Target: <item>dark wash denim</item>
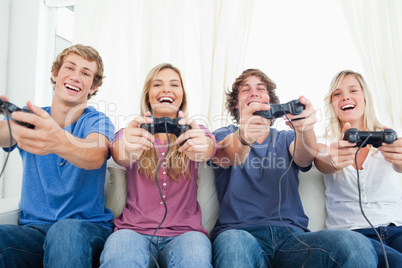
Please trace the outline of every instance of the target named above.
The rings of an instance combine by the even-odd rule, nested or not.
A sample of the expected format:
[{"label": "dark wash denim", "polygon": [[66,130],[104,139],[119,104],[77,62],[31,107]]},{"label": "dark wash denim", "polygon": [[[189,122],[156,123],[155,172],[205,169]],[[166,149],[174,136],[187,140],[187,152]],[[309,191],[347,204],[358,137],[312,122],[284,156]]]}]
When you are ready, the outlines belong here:
[{"label": "dark wash denim", "polygon": [[[386,250],[388,262],[390,268],[397,268],[402,267],[402,226],[396,226],[392,224],[388,226],[381,226],[376,229],[378,233],[383,241],[385,250]],[[372,228],[368,228],[366,229],[358,229],[353,231],[359,232],[364,235],[370,239],[378,256],[379,262],[379,267],[386,267],[384,255],[381,244],[379,241],[377,236]]]},{"label": "dark wash denim", "polygon": [[371,243],[366,237],[355,232],[344,230],[325,230],[314,232],[305,232],[294,229],[290,229],[297,238],[310,246],[310,255],[308,256],[309,251],[306,246],[297,241],[288,231],[284,226],[261,226],[242,229],[232,229],[225,231],[217,236],[213,243],[214,261],[214,267],[230,268],[263,267],[302,267],[305,262],[304,267],[315,267],[319,268],[328,267],[347,267],[360,268],[377,267],[378,261],[377,256]]},{"label": "dark wash denim", "polygon": [[76,268],[83,267],[99,267],[99,258],[105,241],[112,231],[88,221],[72,219],[64,219],[50,225],[19,226],[17,225],[0,225],[0,267],[66,267],[72,267]]}]

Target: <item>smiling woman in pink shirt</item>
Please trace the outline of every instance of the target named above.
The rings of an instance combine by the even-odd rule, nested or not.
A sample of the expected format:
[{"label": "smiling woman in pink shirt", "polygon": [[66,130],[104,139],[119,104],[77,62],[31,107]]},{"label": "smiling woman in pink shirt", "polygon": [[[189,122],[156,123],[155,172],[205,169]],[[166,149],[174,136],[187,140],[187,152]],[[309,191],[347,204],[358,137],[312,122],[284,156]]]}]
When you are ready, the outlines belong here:
[{"label": "smiling woman in pink shirt", "polygon": [[[207,236],[207,232],[202,226],[201,210],[197,200],[198,162],[209,160],[215,154],[216,146],[216,141],[213,135],[203,126],[198,124],[193,120],[186,118],[187,100],[180,71],[170,64],[165,63],[156,66],[150,71],[145,81],[141,104],[142,116],[136,118],[125,128],[118,131],[111,146],[113,159],[120,165],[126,168],[128,189],[126,205],[122,213],[115,221],[115,232],[108,238],[101,256],[101,267],[154,267],[158,266],[167,267],[212,267],[211,263],[212,259],[211,244]],[[183,118],[177,122],[182,126],[188,126],[183,133],[169,134],[165,132],[159,133],[152,133],[153,129],[144,127],[159,120],[166,120],[174,122],[172,129],[179,129],[175,123],[176,118]]]}]

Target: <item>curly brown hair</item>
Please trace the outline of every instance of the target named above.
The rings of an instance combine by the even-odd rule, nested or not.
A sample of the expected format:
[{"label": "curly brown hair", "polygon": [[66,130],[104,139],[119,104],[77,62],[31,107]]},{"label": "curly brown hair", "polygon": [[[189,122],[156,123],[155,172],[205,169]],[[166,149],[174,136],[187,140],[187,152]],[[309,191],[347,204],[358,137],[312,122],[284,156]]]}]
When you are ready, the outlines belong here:
[{"label": "curly brown hair", "polygon": [[[103,61],[97,50],[90,46],[85,46],[81,44],[76,44],[65,49],[58,55],[52,66],[51,73],[55,76],[57,76],[60,69],[65,59],[68,55],[73,53],[78,55],[82,57],[91,62],[96,61],[97,69],[94,75],[93,82],[91,88],[98,87],[102,86],[104,75],[103,77],[104,72],[104,68]],[[97,90],[92,94],[88,94],[88,99],[97,94]],[[55,83],[51,77],[52,84],[55,85]]]},{"label": "curly brown hair", "polygon": [[[275,90],[277,85],[264,73],[258,69],[248,69],[244,70],[240,76],[236,78],[235,82],[233,83],[231,91],[226,92],[226,108],[236,123],[239,123],[240,117],[238,109],[236,107],[238,104],[238,95],[239,89],[244,83],[247,78],[251,76],[255,76],[261,80],[266,86],[270,100],[270,104],[275,104],[279,103],[279,99],[277,95]],[[273,124],[275,120],[271,120],[271,127]]]}]

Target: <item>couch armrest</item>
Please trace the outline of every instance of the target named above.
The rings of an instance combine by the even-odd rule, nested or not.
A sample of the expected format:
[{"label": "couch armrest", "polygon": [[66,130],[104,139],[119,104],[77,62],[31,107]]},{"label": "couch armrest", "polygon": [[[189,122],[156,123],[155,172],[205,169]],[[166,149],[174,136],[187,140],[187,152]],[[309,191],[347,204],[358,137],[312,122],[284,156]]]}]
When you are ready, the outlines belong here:
[{"label": "couch armrest", "polygon": [[20,198],[20,196],[16,196],[14,197],[0,199],[0,224],[13,224],[18,225],[18,220],[20,212],[20,210],[18,206]]}]

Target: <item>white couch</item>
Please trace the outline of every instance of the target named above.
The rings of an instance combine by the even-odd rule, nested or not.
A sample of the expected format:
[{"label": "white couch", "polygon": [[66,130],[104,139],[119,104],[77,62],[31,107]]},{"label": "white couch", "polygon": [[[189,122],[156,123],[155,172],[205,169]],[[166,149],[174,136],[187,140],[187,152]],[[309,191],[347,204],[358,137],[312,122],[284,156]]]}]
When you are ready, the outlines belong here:
[{"label": "white couch", "polygon": [[[305,211],[310,219],[308,227],[313,231],[324,229],[326,216],[324,187],[323,176],[317,170],[313,169],[306,173],[300,173],[300,184],[299,189]],[[202,212],[202,222],[205,229],[209,232],[213,227],[217,219],[219,212],[219,208],[214,179],[214,175],[212,169],[205,164],[201,164],[199,170],[199,179],[198,200],[200,204]],[[115,217],[119,215],[122,211],[125,203],[126,195],[126,183],[125,170],[117,165],[113,160],[109,160],[108,165],[107,176],[105,184],[105,189],[106,207],[110,208],[113,212]],[[18,208],[19,196],[10,198],[0,199],[0,224],[18,224],[19,209]]]}]

